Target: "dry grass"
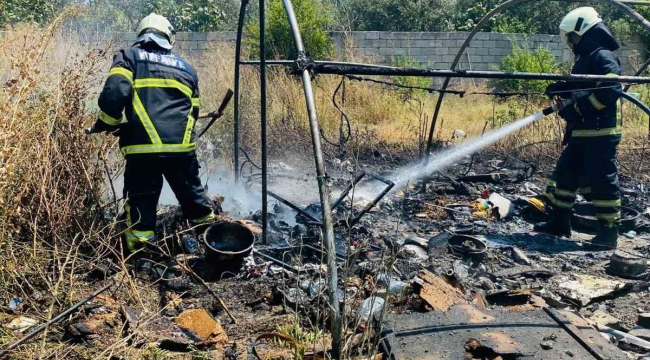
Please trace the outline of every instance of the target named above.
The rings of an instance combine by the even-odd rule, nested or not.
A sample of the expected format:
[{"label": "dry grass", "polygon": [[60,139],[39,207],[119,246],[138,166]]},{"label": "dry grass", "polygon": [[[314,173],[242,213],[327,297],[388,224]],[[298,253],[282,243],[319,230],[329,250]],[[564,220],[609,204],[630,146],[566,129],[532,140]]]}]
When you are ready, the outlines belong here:
[{"label": "dry grass", "polygon": [[[114,220],[117,210],[106,195],[106,166],[104,160],[114,140],[102,137],[87,138],[82,131],[95,121],[94,104],[98,87],[103,80],[107,62],[107,52],[89,48],[59,34],[56,22],[43,31],[27,27],[0,36],[0,63],[2,67],[0,91],[0,248],[0,302],[3,307],[14,297],[20,297],[24,303],[10,315],[5,313],[2,317],[12,318],[20,314],[45,322],[89,294],[104,281],[86,276],[100,266],[105,266],[108,258],[117,260],[109,265],[120,270],[124,264],[116,239],[118,234]],[[33,340],[9,358],[76,358],[77,346]],[[122,299],[145,307],[137,291],[127,291],[135,287],[130,278],[122,276]],[[0,347],[4,348],[22,336],[1,328],[0,333]],[[62,327],[52,325],[40,339],[61,339]],[[77,8],[69,8],[59,19],[75,13]]]}]

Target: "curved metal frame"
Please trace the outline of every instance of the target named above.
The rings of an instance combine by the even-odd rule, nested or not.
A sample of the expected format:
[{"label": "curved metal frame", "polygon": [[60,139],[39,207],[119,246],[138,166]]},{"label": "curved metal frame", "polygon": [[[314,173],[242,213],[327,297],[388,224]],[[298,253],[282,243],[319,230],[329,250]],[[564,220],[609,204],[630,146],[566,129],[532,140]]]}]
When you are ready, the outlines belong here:
[{"label": "curved metal frame", "polygon": [[[492,10],[481,19],[470,33],[462,45],[452,63],[450,69],[454,71],[456,67],[469,44],[478,31],[480,31],[483,27],[492,17],[513,6],[523,3],[533,1],[531,0],[510,0],[501,4]],[[431,123],[425,156],[428,160],[432,147],[435,128],[444,96],[444,93],[440,93],[435,108]],[[616,0],[595,0],[595,1],[608,3],[618,7],[625,12],[650,31],[650,23],[637,12],[626,5]],[[446,78],[441,89],[446,90],[450,82],[450,78]],[[643,65],[648,66],[648,61]]]}]

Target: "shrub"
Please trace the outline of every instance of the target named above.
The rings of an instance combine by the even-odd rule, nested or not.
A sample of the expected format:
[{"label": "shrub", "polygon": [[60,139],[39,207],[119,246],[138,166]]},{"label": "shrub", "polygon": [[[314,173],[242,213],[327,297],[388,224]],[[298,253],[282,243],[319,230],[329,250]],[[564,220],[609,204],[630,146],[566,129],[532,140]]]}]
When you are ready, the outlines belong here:
[{"label": "shrub", "polygon": [[[431,84],[431,78],[421,77],[397,76],[393,78],[394,83],[405,86],[420,87],[428,88]],[[393,67],[397,67],[406,68],[412,68],[421,69],[426,67],[421,65],[418,61],[412,59],[405,55],[400,55],[402,56],[393,57],[391,61]],[[406,89],[399,89],[400,92],[405,93],[413,94],[422,92],[424,90]]]},{"label": "shrub", "polygon": [[[513,52],[502,59],[501,69],[508,72],[523,72],[546,73],[552,73],[557,72],[561,65],[555,58],[552,52],[546,47],[539,47],[532,51],[526,42],[523,47],[513,41]],[[523,80],[503,79],[499,81],[500,87],[505,91],[532,92],[543,92],[550,81],[542,80]]]},{"label": "shrub", "polygon": [[[315,59],[327,59],[333,50],[333,42],[326,31],[334,24],[331,8],[327,2],[319,0],[294,0],[293,6],[300,29],[305,49]],[[266,20],[266,39],[267,43],[266,54],[267,59],[296,59],[297,55],[293,39],[283,4],[281,0],[271,0],[268,4]],[[259,58],[259,23],[254,22],[247,25],[246,30],[246,42],[248,46],[250,57]]]}]

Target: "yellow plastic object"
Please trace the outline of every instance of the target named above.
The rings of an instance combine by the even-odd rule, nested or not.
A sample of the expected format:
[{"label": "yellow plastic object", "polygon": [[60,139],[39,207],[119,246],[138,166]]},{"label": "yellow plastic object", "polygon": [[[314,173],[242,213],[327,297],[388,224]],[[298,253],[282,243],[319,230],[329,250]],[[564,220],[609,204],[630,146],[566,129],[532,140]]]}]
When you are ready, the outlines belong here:
[{"label": "yellow plastic object", "polygon": [[542,213],[546,213],[546,210],[545,203],[541,200],[537,198],[530,198],[528,202],[531,208],[533,208]]}]

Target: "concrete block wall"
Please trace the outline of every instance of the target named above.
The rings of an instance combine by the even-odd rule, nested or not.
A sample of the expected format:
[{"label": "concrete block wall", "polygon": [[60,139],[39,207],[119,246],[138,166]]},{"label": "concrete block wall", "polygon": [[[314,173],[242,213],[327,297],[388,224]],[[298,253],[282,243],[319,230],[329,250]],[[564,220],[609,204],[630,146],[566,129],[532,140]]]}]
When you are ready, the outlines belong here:
[{"label": "concrete block wall", "polygon": [[[332,36],[338,49],[344,48],[346,43],[352,43],[357,54],[368,58],[379,64],[389,65],[395,57],[405,56],[425,66],[436,69],[449,69],[460,48],[469,34],[468,32],[439,33],[435,32],[353,32],[349,33],[333,32]],[[503,58],[512,53],[513,42],[522,47],[527,46],[532,50],[542,46],[548,48],[559,61],[570,62],[574,59],[571,50],[562,43],[558,35],[536,34],[527,35],[517,34],[487,33],[477,33],[457,65],[457,69],[472,70],[498,70]],[[623,47],[618,53],[625,72],[633,71],[633,63],[637,61],[637,54],[645,54],[643,43],[639,40],[634,40]]]},{"label": "concrete block wall", "polygon": [[[465,32],[368,32],[330,32],[338,54],[342,54],[346,45],[352,43],[357,54],[367,58],[369,62],[388,65],[397,57],[405,56],[420,63],[425,66],[436,69],[449,69],[454,58],[469,33]],[[528,46],[532,49],[542,46],[549,48],[557,59],[564,62],[571,62],[573,58],[571,51],[560,40],[559,35],[535,34],[528,35],[516,34],[488,33],[481,32],[476,34],[459,63],[456,69],[473,70],[498,70],[503,58],[512,53],[512,44],[516,42],[520,46]],[[209,48],[217,48],[224,43],[234,43],[236,36],[236,32],[211,32],[199,33],[179,32],[176,37],[176,48],[180,53],[196,55]],[[643,62],[646,52],[642,41],[638,39],[627,43],[618,53],[625,72],[629,74],[633,72],[634,65]],[[82,34],[78,35],[82,41],[99,42],[112,39],[116,46],[128,46],[136,40],[136,33],[97,33],[89,35]]]}]

